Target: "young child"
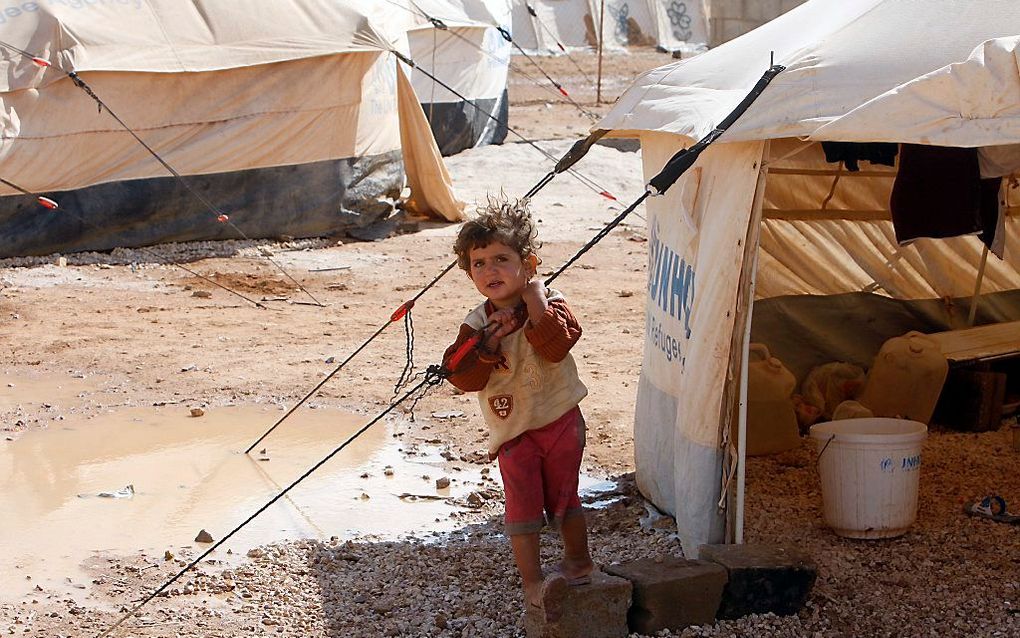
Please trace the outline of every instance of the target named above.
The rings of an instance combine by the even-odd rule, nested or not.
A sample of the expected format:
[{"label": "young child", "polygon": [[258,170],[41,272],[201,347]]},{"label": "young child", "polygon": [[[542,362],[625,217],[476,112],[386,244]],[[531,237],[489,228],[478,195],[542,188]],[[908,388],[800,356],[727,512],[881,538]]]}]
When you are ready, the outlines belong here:
[{"label": "young child", "polygon": [[[446,352],[445,360],[478,331],[487,325],[482,341],[459,362],[449,379],[458,389],[477,392],[481,410],[489,429],[489,459],[498,458],[506,495],[505,527],[523,583],[525,604],[543,612],[549,621],[558,618],[567,586],[589,583],[594,566],[588,550],[586,523],[578,495],[578,481],[586,427],[577,404],[587,395],[569,351],[582,332],[561,294],[545,287],[537,275],[536,232],[525,201],[512,202],[491,198],[487,207],[461,228],[454,246],[459,264],[486,300],[467,316],[453,345]],[[562,534],[564,556],[557,569],[543,579],[539,550],[543,513]]]}]

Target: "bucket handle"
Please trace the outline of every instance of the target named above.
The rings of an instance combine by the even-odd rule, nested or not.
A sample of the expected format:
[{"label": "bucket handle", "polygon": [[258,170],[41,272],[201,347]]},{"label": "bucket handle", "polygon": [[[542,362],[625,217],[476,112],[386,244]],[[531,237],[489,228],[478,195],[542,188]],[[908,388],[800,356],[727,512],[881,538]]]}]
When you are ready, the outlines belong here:
[{"label": "bucket handle", "polygon": [[818,456],[817,463],[820,463],[822,456],[828,447],[831,442],[836,438],[836,434],[832,434],[828,439],[822,448],[819,452]]}]

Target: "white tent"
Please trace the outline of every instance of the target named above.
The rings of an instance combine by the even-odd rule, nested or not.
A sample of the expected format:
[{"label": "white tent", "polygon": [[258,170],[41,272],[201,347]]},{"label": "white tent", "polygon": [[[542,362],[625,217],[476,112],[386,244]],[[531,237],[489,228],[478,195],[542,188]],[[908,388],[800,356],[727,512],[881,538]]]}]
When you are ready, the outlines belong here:
[{"label": "white tent", "polygon": [[[0,177],[29,191],[47,194],[84,217],[39,210],[32,197],[15,196],[0,198],[0,256],[130,246],[162,241],[238,237],[173,178],[159,162],[73,82],[67,73],[76,72],[105,104],[215,206],[250,237],[319,235],[361,225],[388,213],[404,182],[401,157],[412,189],[411,207],[455,220],[461,213],[417,100],[389,51],[394,46],[364,11],[330,0],[153,0],[143,3],[31,3],[6,10],[0,37],[3,53],[0,63]],[[40,67],[16,48],[53,64]],[[4,185],[0,196],[18,192]]]},{"label": "white tent", "polygon": [[665,51],[697,51],[705,49],[708,38],[708,13],[704,0],[603,0],[513,0],[513,37],[522,48],[531,52],[546,54],[561,54],[560,44],[566,49],[595,47],[598,43],[600,28],[606,49],[616,49],[636,45],[653,45]]},{"label": "white tent", "polygon": [[[1003,226],[994,236],[1005,241],[1003,258],[989,257],[981,291],[989,301],[989,321],[1016,318],[1020,304],[1020,233],[1017,146],[1020,142],[1020,4],[1012,0],[812,0],[769,23],[702,55],[653,70],[638,79],[596,128],[641,141],[646,177],[656,174],[673,154],[709,133],[744,97],[773,60],[786,67],[743,115],[664,196],[648,200],[650,247],[647,337],[635,422],[635,445],[639,487],[652,501],[676,515],[685,550],[693,552],[700,543],[739,539],[742,484],[732,470],[740,456],[730,435],[741,393],[741,370],[750,337],[751,299],[756,317],[773,302],[795,309],[797,299],[817,308],[847,307],[848,300],[867,310],[860,314],[881,324],[880,308],[921,308],[948,328],[959,326],[961,312],[947,301],[972,295],[983,248],[978,236],[917,240],[901,246],[890,216],[890,197],[906,147],[900,145],[895,167],[865,163],[858,173],[826,161],[819,142],[883,142],[935,147],[977,148],[983,176],[1005,175],[997,212]],[[840,345],[864,339],[871,327],[845,314],[813,336],[792,313],[781,316],[803,344]],[[962,175],[948,182],[968,183]]]},{"label": "white tent", "polygon": [[[506,0],[390,0],[386,2],[371,0],[364,3],[366,9],[417,66],[409,71],[413,87],[420,100],[443,155],[452,155],[465,149],[492,143],[500,143],[506,138],[509,107],[507,84],[511,45],[500,33],[499,29],[510,30],[510,7]],[[426,17],[438,20],[442,25],[434,25]]]}]

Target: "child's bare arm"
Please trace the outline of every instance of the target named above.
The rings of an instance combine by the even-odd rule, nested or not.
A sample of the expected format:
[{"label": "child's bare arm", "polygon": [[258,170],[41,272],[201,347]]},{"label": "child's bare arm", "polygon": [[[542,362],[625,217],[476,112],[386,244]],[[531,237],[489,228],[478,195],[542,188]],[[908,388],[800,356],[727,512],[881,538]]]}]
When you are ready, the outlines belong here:
[{"label": "child's bare arm", "polygon": [[525,335],[529,342],[538,354],[549,361],[557,362],[565,358],[569,351],[581,336],[581,327],[565,302],[560,299],[549,302],[544,313],[537,322],[532,320],[529,326],[525,328]]}]

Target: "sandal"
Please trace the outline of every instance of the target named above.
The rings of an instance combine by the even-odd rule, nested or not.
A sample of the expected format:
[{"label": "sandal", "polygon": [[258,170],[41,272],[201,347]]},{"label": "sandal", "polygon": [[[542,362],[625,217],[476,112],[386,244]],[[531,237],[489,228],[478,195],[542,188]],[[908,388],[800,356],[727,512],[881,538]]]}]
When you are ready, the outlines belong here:
[{"label": "sandal", "polygon": [[989,519],[995,522],[1010,524],[1020,524],[1020,515],[1011,514],[1007,512],[1007,506],[1005,501],[1000,495],[990,495],[979,501],[966,504],[963,509],[965,513],[972,516],[976,516]]},{"label": "sandal", "polygon": [[553,573],[563,576],[568,586],[574,587],[584,585],[591,584],[592,580],[592,575],[597,568],[593,566],[592,570],[589,573],[573,577],[566,576],[560,569],[556,569]]}]

